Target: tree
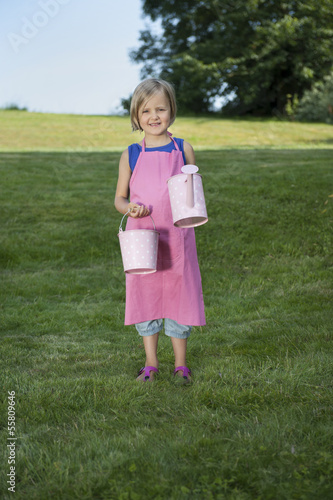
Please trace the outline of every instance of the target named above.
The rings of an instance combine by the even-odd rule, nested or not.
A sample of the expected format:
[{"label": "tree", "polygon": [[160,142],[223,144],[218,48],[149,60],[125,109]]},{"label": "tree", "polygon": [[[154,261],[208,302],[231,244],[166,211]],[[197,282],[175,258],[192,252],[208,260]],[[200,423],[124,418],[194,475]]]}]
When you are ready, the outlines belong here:
[{"label": "tree", "polygon": [[207,112],[217,96],[225,96],[230,101],[223,109],[239,114],[247,113],[269,115],[275,112],[283,113],[289,95],[301,98],[304,92],[330,72],[333,62],[333,0],[281,1],[265,0],[143,0],[143,13],[153,21],[161,20],[162,36],[153,35],[148,28],[140,33],[141,47],[131,53],[132,60],[143,65],[142,76],[161,77],[173,82],[176,88],[179,106],[182,111]]}]

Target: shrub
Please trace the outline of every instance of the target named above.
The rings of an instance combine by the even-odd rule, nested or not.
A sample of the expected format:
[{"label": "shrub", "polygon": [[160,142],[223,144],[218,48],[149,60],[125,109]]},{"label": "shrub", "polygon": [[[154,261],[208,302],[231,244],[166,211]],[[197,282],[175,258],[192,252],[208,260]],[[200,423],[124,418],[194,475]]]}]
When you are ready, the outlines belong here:
[{"label": "shrub", "polygon": [[320,122],[333,123],[333,71],[323,79],[323,81],[315,83],[311,89],[305,92],[297,107],[295,118],[300,121]]},{"label": "shrub", "polygon": [[0,108],[7,111],[27,111],[27,107],[21,107],[15,103],[10,103],[6,105],[4,106],[6,107]]}]

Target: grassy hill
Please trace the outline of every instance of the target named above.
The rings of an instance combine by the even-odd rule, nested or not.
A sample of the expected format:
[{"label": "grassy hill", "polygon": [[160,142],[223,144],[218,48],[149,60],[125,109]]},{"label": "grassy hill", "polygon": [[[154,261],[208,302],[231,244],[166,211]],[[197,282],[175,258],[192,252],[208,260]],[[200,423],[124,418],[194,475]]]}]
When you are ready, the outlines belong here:
[{"label": "grassy hill", "polygon": [[[0,111],[0,151],[122,151],[130,144],[139,140],[141,136],[139,132],[132,133],[129,117],[44,114],[15,111]],[[177,137],[185,138],[197,150],[207,149],[244,148],[333,148],[333,125],[299,123],[275,120],[258,120],[254,119],[244,120],[231,120],[207,117],[190,118],[178,117],[170,131]]]}]

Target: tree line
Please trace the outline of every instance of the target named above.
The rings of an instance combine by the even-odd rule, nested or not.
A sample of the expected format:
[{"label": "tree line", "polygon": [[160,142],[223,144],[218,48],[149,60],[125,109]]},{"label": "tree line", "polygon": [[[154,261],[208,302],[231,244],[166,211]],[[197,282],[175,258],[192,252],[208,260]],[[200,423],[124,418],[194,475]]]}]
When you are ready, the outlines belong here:
[{"label": "tree line", "polygon": [[[176,88],[178,105],[181,113],[210,113],[217,98],[223,98],[222,112],[231,114],[269,116],[273,114],[284,114],[294,106],[313,85],[329,75],[333,67],[333,0],[308,0],[304,1],[254,0],[143,0],[142,5],[144,15],[152,21],[160,21],[162,33],[156,36],[148,28],[140,32],[140,47],[129,54],[133,62],[142,64],[142,77],[160,77],[172,82]],[[130,101],[123,99],[124,108]]]}]

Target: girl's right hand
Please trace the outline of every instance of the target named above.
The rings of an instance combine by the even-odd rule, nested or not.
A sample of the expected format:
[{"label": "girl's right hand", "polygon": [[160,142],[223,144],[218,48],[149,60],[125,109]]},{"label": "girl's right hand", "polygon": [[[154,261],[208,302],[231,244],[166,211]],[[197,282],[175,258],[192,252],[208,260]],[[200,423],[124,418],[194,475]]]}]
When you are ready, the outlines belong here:
[{"label": "girl's right hand", "polygon": [[144,205],[140,205],[133,203],[129,203],[128,205],[128,209],[130,212],[128,215],[131,217],[135,218],[139,218],[147,216],[150,214],[150,210],[146,207]]}]

